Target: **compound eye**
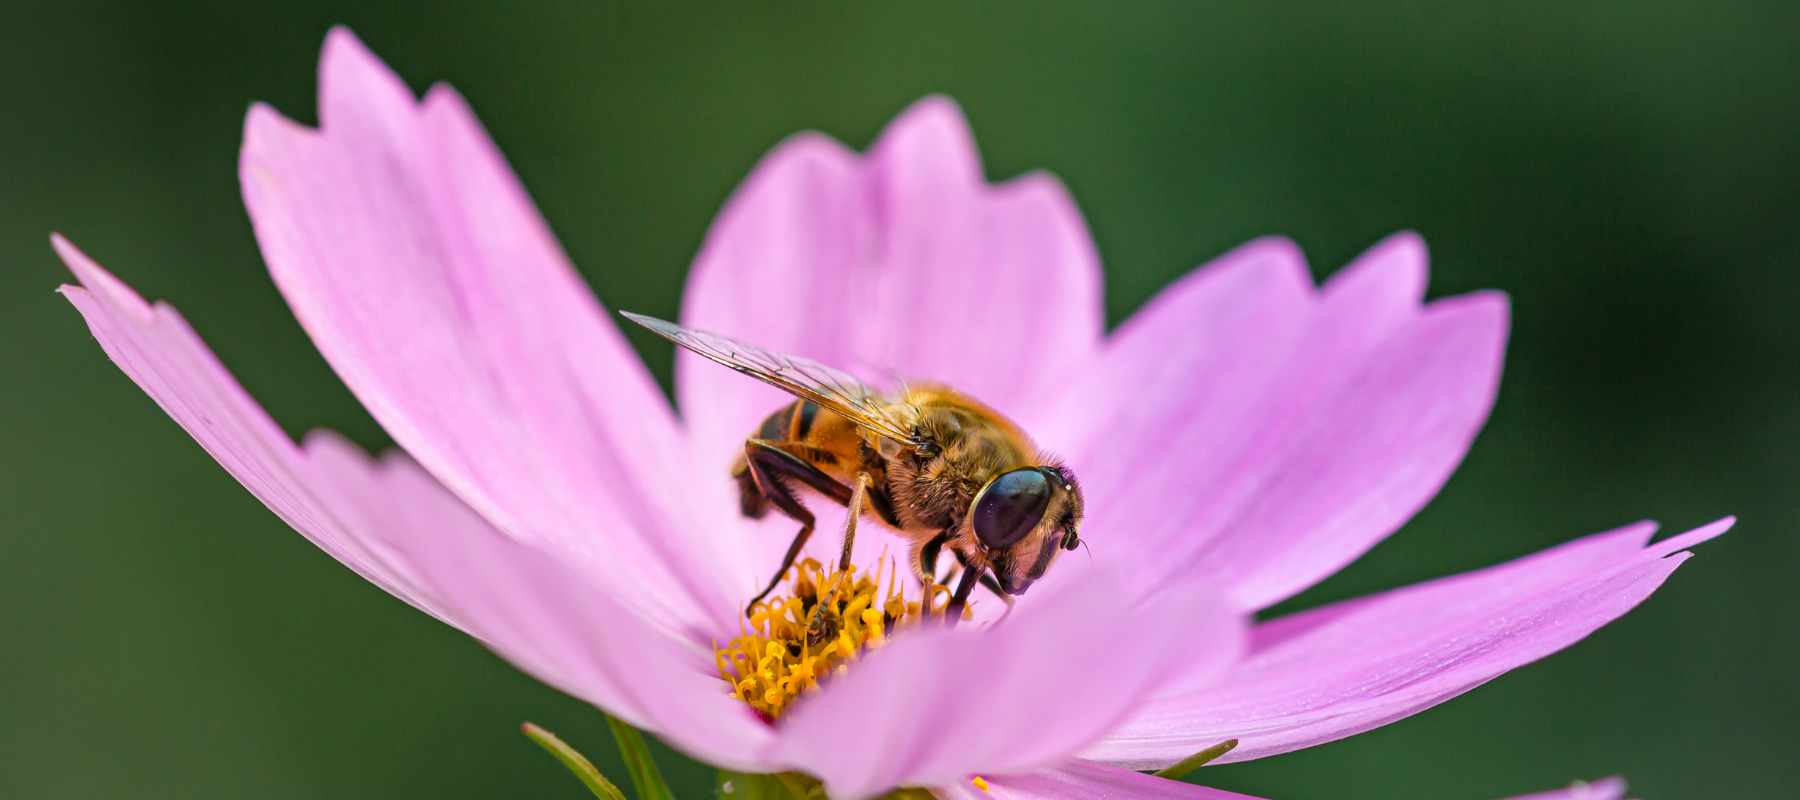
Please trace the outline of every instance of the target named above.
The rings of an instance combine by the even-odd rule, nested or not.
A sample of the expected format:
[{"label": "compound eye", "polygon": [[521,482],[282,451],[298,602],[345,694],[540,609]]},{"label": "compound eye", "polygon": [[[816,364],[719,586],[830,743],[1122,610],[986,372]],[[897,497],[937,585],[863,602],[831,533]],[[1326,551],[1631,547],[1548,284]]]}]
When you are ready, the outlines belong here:
[{"label": "compound eye", "polygon": [[1042,519],[1049,504],[1052,488],[1046,476],[1036,468],[1021,468],[1004,473],[988,483],[974,502],[972,514],[972,527],[983,544],[992,549],[1006,548],[1022,539],[1034,529]]}]

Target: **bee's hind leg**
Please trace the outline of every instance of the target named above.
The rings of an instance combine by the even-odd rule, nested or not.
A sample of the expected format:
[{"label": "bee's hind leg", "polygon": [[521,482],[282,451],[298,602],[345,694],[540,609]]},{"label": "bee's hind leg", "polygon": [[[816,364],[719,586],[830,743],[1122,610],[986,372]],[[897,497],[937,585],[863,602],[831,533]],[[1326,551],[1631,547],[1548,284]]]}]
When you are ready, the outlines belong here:
[{"label": "bee's hind leg", "polygon": [[851,490],[797,456],[766,440],[752,439],[745,446],[746,463],[757,490],[775,507],[802,526],[787,551],[781,565],[765,588],[746,605],[745,612],[769,595],[780,583],[813,533],[816,518],[797,498],[787,480],[796,480],[841,503],[848,503],[852,496]]}]

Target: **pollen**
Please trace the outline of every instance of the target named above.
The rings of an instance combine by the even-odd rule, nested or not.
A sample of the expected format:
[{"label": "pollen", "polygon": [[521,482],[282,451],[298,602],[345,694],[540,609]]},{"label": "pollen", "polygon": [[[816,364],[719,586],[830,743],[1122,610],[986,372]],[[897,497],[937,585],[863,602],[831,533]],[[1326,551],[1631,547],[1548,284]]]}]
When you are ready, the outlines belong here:
[{"label": "pollen", "polygon": [[815,559],[804,559],[790,569],[786,594],[776,594],[751,606],[740,636],[714,650],[720,676],[733,687],[731,693],[768,719],[778,718],[794,699],[850,667],[862,655],[885,644],[895,632],[943,617],[950,595],[946,586],[931,586],[916,600],[908,600],[892,560],[872,575],[859,573],[857,567],[828,571]]}]

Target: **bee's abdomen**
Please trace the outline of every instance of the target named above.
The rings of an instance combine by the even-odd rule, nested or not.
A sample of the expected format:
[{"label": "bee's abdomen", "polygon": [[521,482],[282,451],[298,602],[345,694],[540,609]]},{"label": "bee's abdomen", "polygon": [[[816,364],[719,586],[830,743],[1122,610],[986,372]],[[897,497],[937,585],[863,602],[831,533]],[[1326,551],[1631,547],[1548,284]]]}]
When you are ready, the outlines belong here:
[{"label": "bee's abdomen", "polygon": [[798,400],[783,407],[767,417],[758,429],[757,438],[768,441],[781,443],[802,441],[810,432],[819,411],[818,406],[809,401]]},{"label": "bee's abdomen", "polygon": [[[761,423],[754,438],[783,446],[791,452],[816,463],[834,461],[831,454],[810,447],[800,446],[811,431],[819,408],[809,401],[795,401],[774,412]],[[771,506],[770,502],[757,486],[745,456],[739,455],[734,463],[731,474],[738,486],[741,512],[746,518],[759,519],[766,515]]]}]

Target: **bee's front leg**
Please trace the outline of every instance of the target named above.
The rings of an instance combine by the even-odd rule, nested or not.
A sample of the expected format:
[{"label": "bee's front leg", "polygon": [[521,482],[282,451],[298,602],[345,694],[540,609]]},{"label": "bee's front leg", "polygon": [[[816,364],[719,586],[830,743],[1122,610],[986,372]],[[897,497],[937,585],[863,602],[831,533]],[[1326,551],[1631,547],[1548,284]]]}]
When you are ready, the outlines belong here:
[{"label": "bee's front leg", "polygon": [[[980,585],[1001,600],[1007,607],[1009,611],[1013,608],[1016,600],[1013,596],[1006,593],[1000,586],[997,580],[985,570],[981,570],[978,577]],[[954,550],[959,563],[967,568],[969,561],[960,550]]]},{"label": "bee's front leg", "polygon": [[914,539],[911,551],[911,565],[920,584],[928,589],[937,584],[938,558],[950,536],[950,530],[946,529],[931,537],[922,541]]},{"label": "bee's front leg", "polygon": [[964,609],[975,585],[986,575],[986,566],[978,561],[970,560],[975,562],[967,564],[956,589],[945,610],[944,620],[946,627],[955,627],[960,620]]}]

